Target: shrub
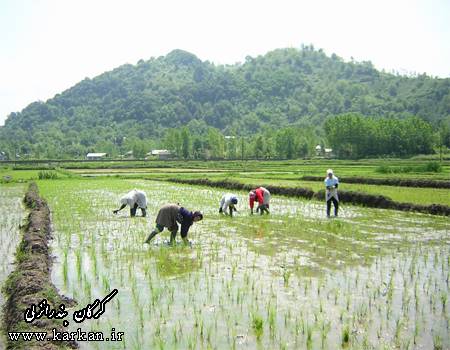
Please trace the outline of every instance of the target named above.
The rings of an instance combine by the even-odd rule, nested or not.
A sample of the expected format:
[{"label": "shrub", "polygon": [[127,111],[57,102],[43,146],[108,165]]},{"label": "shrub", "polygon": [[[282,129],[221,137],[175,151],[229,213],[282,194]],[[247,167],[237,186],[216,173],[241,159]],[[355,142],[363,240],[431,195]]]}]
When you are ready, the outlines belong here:
[{"label": "shrub", "polygon": [[440,163],[435,161],[431,161],[433,162],[429,162],[422,167],[424,172],[433,172],[437,173],[438,172],[442,172],[442,167]]},{"label": "shrub", "polygon": [[45,179],[57,179],[58,177],[57,173],[54,171],[50,171],[42,170],[38,172],[38,177],[40,180]]}]

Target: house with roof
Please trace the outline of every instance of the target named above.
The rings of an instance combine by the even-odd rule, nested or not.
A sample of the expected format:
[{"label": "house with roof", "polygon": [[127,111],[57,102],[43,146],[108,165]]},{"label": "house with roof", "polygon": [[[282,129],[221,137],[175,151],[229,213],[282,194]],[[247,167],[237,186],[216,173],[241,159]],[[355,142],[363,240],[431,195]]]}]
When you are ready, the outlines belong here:
[{"label": "house with roof", "polygon": [[164,150],[152,150],[151,152],[147,153],[147,156],[151,156],[152,158],[156,158],[160,160],[164,160],[168,159],[172,157],[172,155],[171,151],[163,149]]},{"label": "house with roof", "polygon": [[106,158],[107,157],[107,153],[89,153],[86,155],[86,159],[89,160],[101,160]]}]

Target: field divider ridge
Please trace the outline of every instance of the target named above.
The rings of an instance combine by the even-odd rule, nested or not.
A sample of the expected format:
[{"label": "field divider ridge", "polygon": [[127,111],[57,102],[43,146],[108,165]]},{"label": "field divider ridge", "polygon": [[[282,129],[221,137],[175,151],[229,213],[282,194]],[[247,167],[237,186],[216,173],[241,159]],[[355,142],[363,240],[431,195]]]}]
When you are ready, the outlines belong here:
[{"label": "field divider ridge", "polygon": [[[342,183],[357,184],[380,185],[390,186],[407,187],[430,188],[437,188],[450,189],[450,181],[439,180],[423,179],[406,179],[398,178],[390,179],[380,178],[358,177],[339,177],[339,181]],[[315,176],[302,176],[299,180],[308,181],[323,181],[325,177]]]},{"label": "field divider ridge", "polygon": [[[398,202],[394,201],[388,197],[381,195],[375,195],[362,192],[339,190],[339,198],[341,202],[364,206],[373,208],[397,210],[402,211],[411,211],[434,215],[446,216],[450,216],[450,206],[438,204],[424,205]],[[213,181],[206,178],[200,179],[185,179],[169,178],[161,181],[167,181],[177,183],[193,185],[197,185],[235,190],[247,190],[249,191],[259,186],[251,184],[244,184],[239,182],[225,181]],[[264,185],[273,195],[282,195],[292,197],[299,197],[308,199],[325,200],[325,190],[320,190],[316,192],[308,188],[294,187],[287,187]]]}]

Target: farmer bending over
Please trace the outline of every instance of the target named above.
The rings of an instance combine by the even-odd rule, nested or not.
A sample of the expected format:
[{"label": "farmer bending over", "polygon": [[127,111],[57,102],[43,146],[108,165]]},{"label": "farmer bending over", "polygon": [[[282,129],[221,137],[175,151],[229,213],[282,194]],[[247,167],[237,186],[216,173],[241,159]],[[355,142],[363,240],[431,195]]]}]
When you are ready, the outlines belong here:
[{"label": "farmer bending over", "polygon": [[140,208],[142,212],[142,216],[145,217],[146,215],[147,202],[147,198],[145,192],[134,189],[125,195],[120,199],[121,207],[118,209],[113,211],[114,214],[116,214],[123,209],[128,205],[130,206],[130,213],[131,217],[134,217],[138,208]]},{"label": "farmer bending over", "polygon": [[232,218],[233,214],[233,211],[237,211],[236,206],[238,202],[237,196],[233,194],[228,193],[223,195],[220,201],[220,204],[219,213],[224,213],[226,216],[227,212],[227,208],[229,210],[229,214]]},{"label": "farmer bending over", "polygon": [[338,178],[333,175],[333,170],[328,168],[327,172],[327,176],[324,181],[325,182],[326,190],[326,197],[327,213],[327,217],[330,217],[331,205],[332,201],[333,202],[334,208],[334,216],[338,216],[339,199],[338,196],[337,190],[339,183],[339,182]]},{"label": "farmer bending over", "polygon": [[251,211],[252,216],[253,214],[254,203],[255,201],[259,202],[257,207],[256,212],[260,211],[260,215],[262,215],[265,211],[268,215],[269,213],[270,192],[264,187],[260,187],[256,189],[249,192],[249,203]]},{"label": "farmer bending over", "polygon": [[166,228],[171,232],[170,240],[169,244],[174,244],[178,229],[178,225],[177,222],[181,224],[181,236],[184,243],[189,243],[187,237],[190,227],[193,223],[203,219],[202,213],[198,211],[192,212],[176,204],[165,204],[159,211],[156,220],[156,227],[147,238],[144,243],[149,243],[155,236]]}]

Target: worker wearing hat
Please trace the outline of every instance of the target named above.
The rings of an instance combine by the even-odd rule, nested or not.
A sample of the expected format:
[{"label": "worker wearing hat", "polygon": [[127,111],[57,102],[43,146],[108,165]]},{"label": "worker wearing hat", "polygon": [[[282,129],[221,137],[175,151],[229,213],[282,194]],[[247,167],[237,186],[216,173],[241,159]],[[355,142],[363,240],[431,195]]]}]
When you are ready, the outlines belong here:
[{"label": "worker wearing hat", "polygon": [[135,217],[138,208],[140,208],[142,212],[142,216],[144,217],[146,216],[147,202],[147,197],[145,192],[135,189],[128,193],[123,196],[120,200],[121,207],[119,209],[113,210],[113,213],[116,214],[123,209],[129,204],[130,210],[130,216]]},{"label": "worker wearing hat", "polygon": [[227,208],[229,210],[229,214],[232,218],[233,214],[233,211],[237,211],[236,206],[238,202],[237,196],[235,194],[227,193],[222,196],[222,197],[219,204],[220,205],[219,212],[220,213],[224,213],[226,216],[227,212]]},{"label": "worker wearing hat", "polygon": [[337,190],[339,184],[339,180],[335,175],[334,177],[333,170],[328,168],[327,172],[327,176],[324,181],[326,188],[326,195],[327,213],[327,217],[330,217],[331,205],[332,202],[334,206],[334,215],[338,217],[339,200]]}]

